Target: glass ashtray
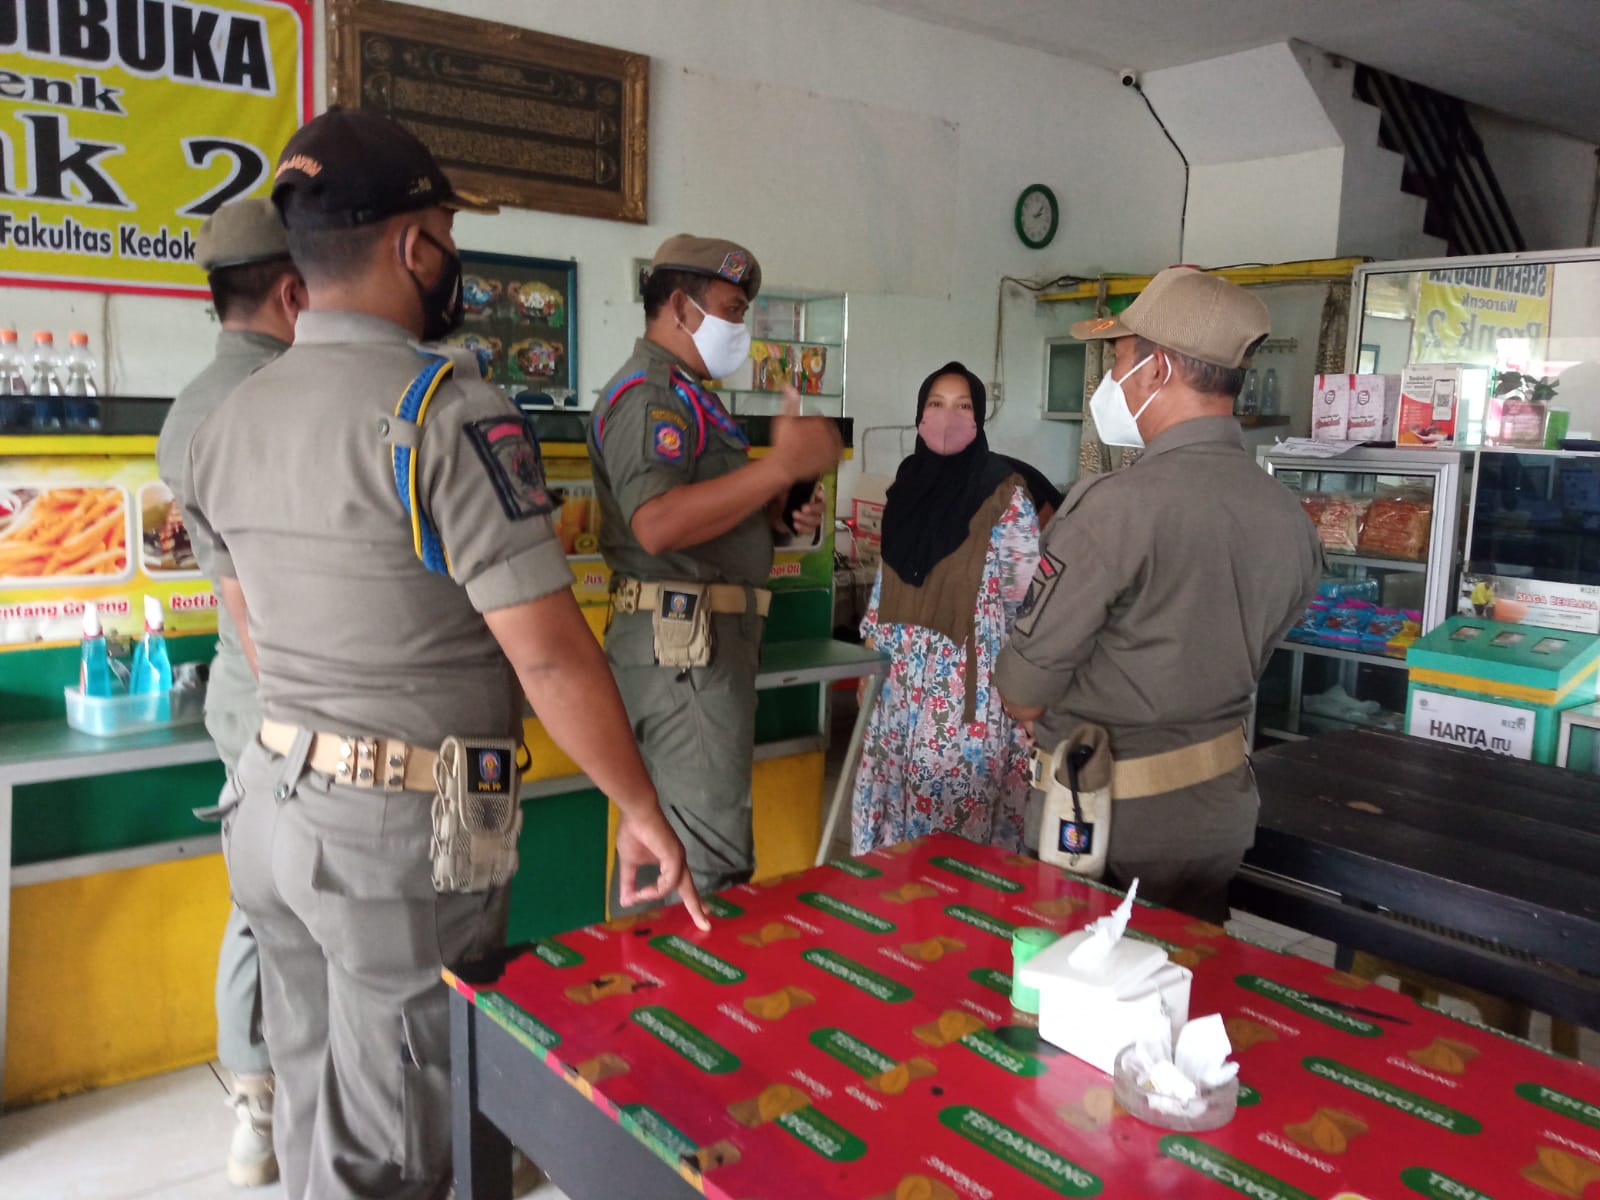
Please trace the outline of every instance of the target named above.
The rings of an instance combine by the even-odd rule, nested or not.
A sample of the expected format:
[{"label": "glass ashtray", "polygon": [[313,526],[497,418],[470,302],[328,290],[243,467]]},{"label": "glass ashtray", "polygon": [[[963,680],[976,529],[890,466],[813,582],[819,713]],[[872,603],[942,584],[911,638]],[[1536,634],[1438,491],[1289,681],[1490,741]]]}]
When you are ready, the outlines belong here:
[{"label": "glass ashtray", "polygon": [[1196,1098],[1185,1112],[1166,1112],[1152,1106],[1153,1094],[1139,1086],[1136,1068],[1130,1062],[1136,1046],[1130,1045],[1119,1052],[1114,1063],[1114,1092],[1117,1102],[1131,1115],[1155,1126],[1181,1132],[1198,1132],[1219,1128],[1231,1121],[1236,1112],[1239,1084],[1237,1076],[1213,1088],[1201,1087]]}]

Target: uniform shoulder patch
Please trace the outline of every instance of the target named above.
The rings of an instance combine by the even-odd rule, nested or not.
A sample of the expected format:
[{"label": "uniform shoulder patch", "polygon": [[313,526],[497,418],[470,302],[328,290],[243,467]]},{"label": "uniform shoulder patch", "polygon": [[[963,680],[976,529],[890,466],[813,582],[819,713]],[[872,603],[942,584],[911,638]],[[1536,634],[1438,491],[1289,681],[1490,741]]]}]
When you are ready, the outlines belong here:
[{"label": "uniform shoulder patch", "polygon": [[1030,634],[1037,619],[1037,611],[1059,578],[1064,565],[1063,560],[1048,551],[1043,551],[1038,566],[1025,595],[1018,608],[1014,629],[1026,636]]},{"label": "uniform shoulder patch", "polygon": [[476,449],[508,519],[520,520],[549,514],[555,509],[555,502],[547,487],[538,438],[527,416],[507,414],[468,422],[462,428]]},{"label": "uniform shoulder patch", "polygon": [[654,419],[652,423],[651,444],[652,452],[657,459],[668,462],[677,462],[682,460],[685,452],[685,439],[686,425],[672,419]]}]

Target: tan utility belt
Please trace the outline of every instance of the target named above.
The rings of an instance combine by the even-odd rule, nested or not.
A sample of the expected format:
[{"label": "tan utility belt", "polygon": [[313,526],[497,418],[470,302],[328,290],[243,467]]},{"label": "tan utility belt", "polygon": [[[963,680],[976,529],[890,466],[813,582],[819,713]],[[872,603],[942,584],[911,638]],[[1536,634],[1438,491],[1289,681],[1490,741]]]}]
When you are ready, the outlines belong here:
[{"label": "tan utility belt", "polygon": [[769,590],[732,584],[700,584],[669,581],[644,581],[628,578],[618,578],[613,581],[612,603],[615,613],[626,615],[641,611],[658,612],[663,593],[678,590],[702,590],[713,614],[742,614],[750,610],[752,596],[756,615],[766,617],[770,609],[772,594]]},{"label": "tan utility belt", "polygon": [[[1136,759],[1113,761],[1111,789],[1113,798],[1120,800],[1142,798],[1196,786],[1230,773],[1244,763],[1247,757],[1242,728],[1233,728],[1207,741]],[[1052,754],[1036,746],[1031,754],[1039,761],[1045,780],[1055,778],[1056,766]]]},{"label": "tan utility belt", "polygon": [[[337,782],[387,791],[436,791],[435,767],[438,752],[388,738],[363,738],[315,731],[306,763],[312,769],[333,777]],[[290,754],[299,731],[299,727],[265,719],[259,734],[261,743],[269,750],[281,755]]]}]

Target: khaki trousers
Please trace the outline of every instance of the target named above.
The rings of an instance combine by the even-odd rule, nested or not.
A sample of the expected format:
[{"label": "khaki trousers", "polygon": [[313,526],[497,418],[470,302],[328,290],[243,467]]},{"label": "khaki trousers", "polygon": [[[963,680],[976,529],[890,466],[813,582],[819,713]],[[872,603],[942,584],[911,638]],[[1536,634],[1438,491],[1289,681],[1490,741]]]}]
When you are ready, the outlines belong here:
[{"label": "khaki trousers", "polygon": [[274,1121],[276,1147],[288,1200],[439,1200],[448,1189],[451,1159],[447,990],[439,971],[496,950],[504,941],[509,890],[441,896],[433,890],[429,858],[430,796],[416,792],[387,793],[338,784],[303,767],[309,739],[303,732],[290,756],[277,756],[255,742],[242,754],[238,775],[242,799],[224,819],[224,847],[234,895],[259,943],[265,1030],[277,1076]]}]

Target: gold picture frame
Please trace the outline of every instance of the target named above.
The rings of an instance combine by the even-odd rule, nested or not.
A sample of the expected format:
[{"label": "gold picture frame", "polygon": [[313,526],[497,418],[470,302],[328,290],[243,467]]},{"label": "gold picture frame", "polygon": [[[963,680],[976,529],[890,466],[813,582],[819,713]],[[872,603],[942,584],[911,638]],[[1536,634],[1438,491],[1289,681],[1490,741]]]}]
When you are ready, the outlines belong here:
[{"label": "gold picture frame", "polygon": [[460,188],[498,203],[559,213],[641,223],[646,222],[649,57],[499,23],[428,10],[390,0],[328,0],[329,103],[372,109],[393,117],[422,139]]}]

